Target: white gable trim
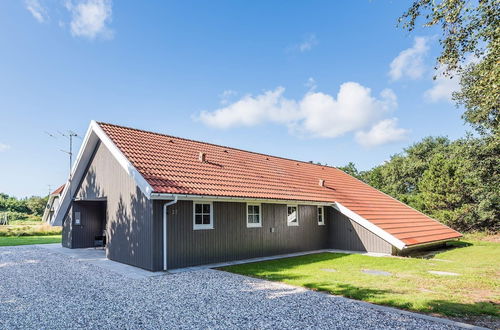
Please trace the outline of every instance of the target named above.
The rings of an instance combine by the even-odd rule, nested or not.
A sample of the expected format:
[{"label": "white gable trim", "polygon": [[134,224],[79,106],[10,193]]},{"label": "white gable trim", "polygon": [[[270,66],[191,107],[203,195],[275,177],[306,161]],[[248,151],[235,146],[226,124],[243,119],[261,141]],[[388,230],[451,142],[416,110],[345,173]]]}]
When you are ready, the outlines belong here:
[{"label": "white gable trim", "polygon": [[392,235],[369,221],[358,214],[349,209],[338,202],[335,202],[332,206],[340,212],[363,227],[370,231],[381,238],[388,242],[394,246],[398,249],[401,250],[405,248],[406,244]]},{"label": "white gable trim", "polygon": [[150,199],[153,188],[149,184],[128,159],[119,149],[109,137],[95,121],[91,121],[91,126],[94,131],[100,139],[101,141],[109,150],[122,167],[124,168],[128,175],[132,177],[144,195],[149,199]]},{"label": "white gable trim", "polygon": [[127,174],[133,178],[139,188],[146,197],[150,200],[153,189],[149,184],[112,141],[109,137],[95,121],[91,121],[75,162],[72,168],[72,180],[67,182],[61,195],[61,199],[59,208],[53,218],[51,225],[62,225],[65,216],[70,206],[70,203],[76,188],[75,184],[79,183],[85,174],[86,170],[94,152],[95,148],[100,141],[105,145],[114,157],[127,173]]}]

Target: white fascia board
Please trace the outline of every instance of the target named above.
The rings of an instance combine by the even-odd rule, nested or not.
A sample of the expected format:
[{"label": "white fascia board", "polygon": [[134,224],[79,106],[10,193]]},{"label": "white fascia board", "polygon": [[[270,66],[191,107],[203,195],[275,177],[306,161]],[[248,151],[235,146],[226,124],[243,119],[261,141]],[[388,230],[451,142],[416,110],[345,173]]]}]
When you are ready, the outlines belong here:
[{"label": "white fascia board", "polygon": [[157,193],[151,193],[151,199],[156,200],[171,200],[175,198],[179,200],[202,201],[234,202],[254,203],[261,204],[259,203],[280,204],[311,205],[326,206],[330,206],[331,202],[304,201],[294,200],[270,199],[260,198],[238,197],[216,196],[203,195],[179,194]]},{"label": "white fascia board", "polygon": [[338,202],[335,202],[332,206],[340,212],[349,218],[368,230],[391,244],[400,250],[404,249],[406,246],[406,244],[392,235],[369,221],[358,214],[349,209]]},{"label": "white fascia board", "polygon": [[[71,171],[72,177],[72,181],[79,181],[79,179],[83,174],[80,173],[84,171],[83,167],[85,167],[91,157],[98,140],[96,135],[92,131],[92,125],[89,125],[76,159],[76,160],[72,167]],[[61,226],[64,218],[69,208],[71,200],[71,196],[70,189],[72,190],[72,184],[69,179],[68,179],[61,194],[60,206],[56,213],[52,218],[51,225],[56,226]]]},{"label": "white fascia board", "polygon": [[81,181],[94,152],[95,148],[100,140],[104,144],[119,163],[125,170],[135,181],[137,185],[146,197],[149,199],[153,190],[152,188],[137,170],[123,154],[102,129],[95,121],[92,120],[87,131],[75,162],[72,168],[72,180],[67,182],[61,194],[61,198],[60,205],[50,224],[61,226],[64,218],[69,208],[72,197],[70,191],[74,192],[77,187],[72,187],[72,182],[77,184]]},{"label": "white fascia board", "polygon": [[93,130],[97,135],[101,141],[108,149],[119,163],[123,167],[127,174],[133,178],[137,185],[145,196],[150,199],[153,189],[150,185],[128,159],[119,149],[115,144],[96,122],[92,120],[91,125]]}]

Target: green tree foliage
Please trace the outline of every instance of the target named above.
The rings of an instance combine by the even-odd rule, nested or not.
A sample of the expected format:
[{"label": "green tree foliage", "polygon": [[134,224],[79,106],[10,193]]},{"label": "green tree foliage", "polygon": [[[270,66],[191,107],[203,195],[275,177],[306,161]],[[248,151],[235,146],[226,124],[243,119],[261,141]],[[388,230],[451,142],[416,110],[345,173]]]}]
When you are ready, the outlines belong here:
[{"label": "green tree foliage", "polygon": [[353,162],[349,162],[347,165],[340,167],[337,168],[339,169],[354,177],[359,178],[360,178],[360,174],[355,165]]},{"label": "green tree foliage", "polygon": [[354,173],[365,182],[424,213],[460,231],[487,230],[497,232],[500,228],[500,141],[492,136],[479,138],[469,136],[452,142],[442,137],[429,137],[405,149],[403,153],[392,156],[390,160],[368,171],[359,172],[353,164],[344,167],[349,174]]},{"label": "green tree foliage", "polygon": [[15,212],[29,215],[42,216],[48,199],[49,198],[43,197],[34,196],[27,198],[19,199],[8,195],[4,193],[0,193],[0,211],[4,211]]},{"label": "green tree foliage", "polygon": [[399,23],[409,31],[414,31],[418,18],[425,18],[424,26],[431,27],[436,26],[440,27],[442,34],[440,41],[443,50],[437,60],[439,65],[445,68],[445,75],[451,76],[456,75],[461,76],[461,90],[455,93],[453,97],[457,104],[465,106],[463,118],[482,134],[500,135],[499,127],[500,119],[499,111],[500,95],[500,0],[481,0],[477,1],[457,0],[415,0],[411,7],[399,19]]}]

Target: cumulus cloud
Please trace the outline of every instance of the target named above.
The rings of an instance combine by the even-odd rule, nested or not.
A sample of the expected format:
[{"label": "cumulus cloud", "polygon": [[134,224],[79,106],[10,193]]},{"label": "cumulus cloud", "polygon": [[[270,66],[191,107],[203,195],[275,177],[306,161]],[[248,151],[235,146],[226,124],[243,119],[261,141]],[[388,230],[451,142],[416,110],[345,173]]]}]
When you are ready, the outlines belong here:
[{"label": "cumulus cloud", "polygon": [[25,7],[39,23],[43,23],[47,21],[48,17],[48,15],[46,9],[42,6],[38,0],[26,0],[25,3]]},{"label": "cumulus cloud", "polygon": [[424,98],[430,102],[434,102],[445,101],[452,102],[452,96],[453,92],[458,91],[460,87],[460,79],[459,75],[453,75],[453,77],[448,77],[443,74],[443,69],[439,68],[434,81],[433,79],[433,86],[429,89],[424,92]]},{"label": "cumulus cloud", "polygon": [[69,0],[66,4],[66,8],[70,11],[72,18],[70,23],[71,33],[75,36],[84,37],[90,39],[94,39],[97,37],[108,39],[113,37],[113,31],[107,26],[111,22],[112,14],[112,4],[111,0],[86,0],[75,3]]},{"label": "cumulus cloud", "polygon": [[428,44],[428,39],[425,37],[416,37],[412,47],[402,51],[399,54],[390,64],[390,68],[389,75],[392,80],[398,80],[405,77],[412,79],[417,79],[422,77],[425,71],[424,60],[425,55],[427,54],[429,49]]},{"label": "cumulus cloud", "polygon": [[356,134],[356,141],[360,144],[366,147],[372,147],[384,144],[400,141],[407,139],[409,131],[405,129],[397,127],[397,118],[392,118],[390,119],[385,119],[380,121],[374,125],[367,131],[358,131]]},{"label": "cumulus cloud", "polygon": [[273,123],[286,125],[291,132],[315,137],[332,138],[351,132],[358,132],[369,127],[397,107],[397,98],[393,91],[389,89],[383,90],[378,97],[373,96],[370,88],[365,87],[355,82],[346,82],[340,86],[338,93],[334,96],[329,94],[310,90],[300,100],[289,99],[284,96],[285,89],[281,87],[255,95],[247,95],[233,103],[213,111],[202,111],[196,118],[208,126],[219,128],[226,128],[242,126],[250,127],[265,123]]},{"label": "cumulus cloud", "polygon": [[321,137],[328,137],[332,138],[363,128],[382,116],[396,106],[396,95],[390,90],[385,90],[381,93],[380,98],[373,97],[370,89],[354,82],[348,82],[341,85],[338,93],[335,97],[331,95],[319,92],[307,93],[300,103],[301,125],[303,130],[314,136]]},{"label": "cumulus cloud", "polygon": [[238,126],[253,126],[268,121],[281,123],[285,123],[294,119],[298,116],[298,109],[295,101],[286,99],[283,95],[285,89],[281,86],[272,91],[266,91],[262,94],[257,96],[247,95],[226,107],[218,109],[212,112],[204,111],[200,113],[199,118],[202,122],[210,126],[218,128],[226,128]]},{"label": "cumulus cloud", "polygon": [[0,143],[0,152],[2,152],[6,151],[10,149],[10,146],[2,143]]}]

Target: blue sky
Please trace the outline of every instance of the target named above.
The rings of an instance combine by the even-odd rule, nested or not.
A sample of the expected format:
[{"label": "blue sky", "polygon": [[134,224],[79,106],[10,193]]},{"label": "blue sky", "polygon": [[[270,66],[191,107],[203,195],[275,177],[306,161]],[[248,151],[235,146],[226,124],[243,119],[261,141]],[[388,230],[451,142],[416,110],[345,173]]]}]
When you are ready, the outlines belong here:
[{"label": "blue sky", "polygon": [[[0,1],[0,191],[19,196],[47,194],[48,184],[54,188],[66,180],[68,173],[68,158],[60,149],[67,149],[67,141],[56,132],[70,129],[83,136],[92,119],[307,161],[312,160],[340,167],[352,160],[361,169],[368,169],[381,163],[410,144],[430,135],[444,135],[453,138],[461,137],[467,129],[460,117],[461,112],[447,99],[457,83],[443,79],[433,80],[435,58],[439,51],[437,31],[421,28],[410,34],[396,27],[397,17],[410,5],[409,1],[200,1],[18,0]],[[51,138],[45,132],[55,133],[58,138]]]}]

